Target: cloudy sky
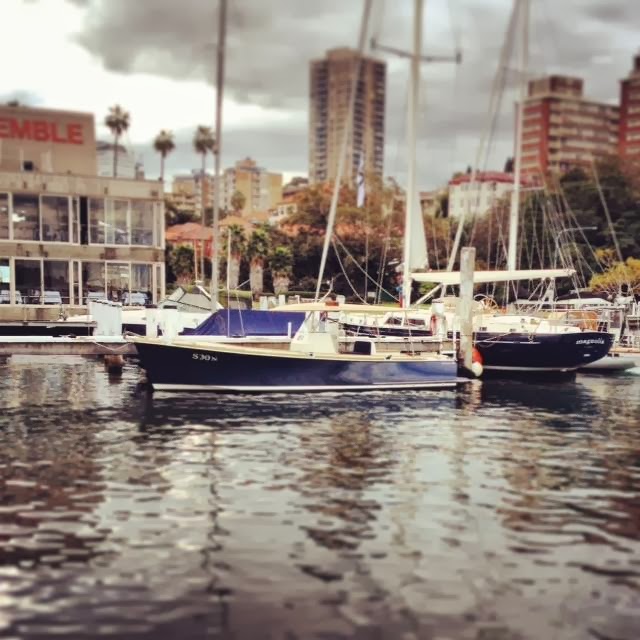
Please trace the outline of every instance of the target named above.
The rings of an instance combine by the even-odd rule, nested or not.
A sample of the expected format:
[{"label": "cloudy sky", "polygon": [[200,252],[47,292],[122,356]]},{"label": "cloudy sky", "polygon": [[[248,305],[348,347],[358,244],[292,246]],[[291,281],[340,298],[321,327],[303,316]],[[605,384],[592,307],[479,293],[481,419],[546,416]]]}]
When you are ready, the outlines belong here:
[{"label": "cloudy sky", "polygon": [[[215,106],[214,74],[217,0],[2,0],[2,32],[0,51],[3,67],[0,101],[16,98],[30,105],[95,112],[101,138],[110,138],[101,124],[109,106],[118,102],[130,111],[132,120],[128,140],[152,177],[158,174],[159,162],[150,141],[162,127],[174,131],[178,147],[168,160],[168,174],[187,171],[200,165],[190,143],[197,124],[214,124]],[[229,0],[227,67],[224,108],[223,166],[249,155],[271,170],[284,172],[286,177],[307,173],[308,62],[335,46],[356,46],[362,8],[361,0]],[[426,0],[424,24],[424,53],[450,56],[459,45],[463,53],[462,65],[446,63],[423,65],[418,168],[420,186],[427,189],[445,182],[453,172],[472,164],[486,121],[489,96],[510,12],[511,0]],[[587,96],[614,104],[618,100],[619,80],[627,74],[638,49],[637,27],[640,22],[640,3],[636,0],[532,0],[531,74],[566,73],[585,77]],[[404,180],[408,61],[386,56],[388,66],[385,174]],[[380,42],[403,49],[410,46],[412,0],[375,0],[370,31]],[[514,91],[508,91],[505,98],[487,167],[500,169],[512,146]]]}]

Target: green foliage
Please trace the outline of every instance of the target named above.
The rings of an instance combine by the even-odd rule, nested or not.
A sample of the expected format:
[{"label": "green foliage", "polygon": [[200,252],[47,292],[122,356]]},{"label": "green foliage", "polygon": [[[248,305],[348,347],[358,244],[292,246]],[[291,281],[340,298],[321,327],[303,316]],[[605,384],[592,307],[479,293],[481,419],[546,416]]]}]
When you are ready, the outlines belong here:
[{"label": "green foliage", "polygon": [[230,253],[234,256],[240,256],[246,248],[247,242],[244,229],[242,226],[235,224],[228,225],[225,243],[225,247],[227,242],[230,242]]},{"label": "green foliage", "polygon": [[169,255],[169,264],[173,273],[178,281],[191,280],[193,276],[194,254],[192,247],[183,245],[180,245],[171,249]]},{"label": "green foliage", "polygon": [[275,274],[291,275],[293,263],[293,254],[290,248],[285,246],[278,246],[273,251],[269,257],[269,265],[272,273]]},{"label": "green foliage", "polygon": [[[630,258],[623,262],[615,262],[611,264],[604,273],[595,275],[591,278],[590,287],[595,291],[599,291],[608,293],[613,296],[624,294],[622,295],[640,294],[640,259]],[[607,257],[611,257],[610,251]]]},{"label": "green foliage", "polygon": [[258,228],[252,233],[247,246],[247,255],[252,263],[257,263],[262,265],[268,256],[270,247],[270,240],[268,231],[264,228]]},{"label": "green foliage", "polygon": [[177,208],[170,199],[166,198],[165,201],[165,226],[167,227],[179,224],[183,224],[189,222],[193,222],[197,219],[195,213],[189,210],[182,210]]}]

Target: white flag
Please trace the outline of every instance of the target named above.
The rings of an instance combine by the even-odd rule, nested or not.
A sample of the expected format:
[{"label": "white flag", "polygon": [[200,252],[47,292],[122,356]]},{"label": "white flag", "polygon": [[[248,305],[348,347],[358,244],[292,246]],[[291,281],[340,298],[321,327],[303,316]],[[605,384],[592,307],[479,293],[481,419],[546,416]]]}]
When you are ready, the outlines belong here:
[{"label": "white flag", "polygon": [[357,201],[356,206],[361,209],[364,205],[365,199],[365,191],[364,168],[364,155],[362,152],[360,155],[359,163],[356,180],[357,192]]}]

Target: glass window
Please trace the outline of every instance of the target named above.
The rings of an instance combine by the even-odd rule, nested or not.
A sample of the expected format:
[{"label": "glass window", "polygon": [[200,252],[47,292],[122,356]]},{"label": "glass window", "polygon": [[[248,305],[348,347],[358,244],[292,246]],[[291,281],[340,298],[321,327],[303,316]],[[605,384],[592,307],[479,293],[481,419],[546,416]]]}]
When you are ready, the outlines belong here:
[{"label": "glass window", "polygon": [[80,212],[79,197],[72,197],[71,200],[72,222],[71,227],[72,230],[70,234],[71,238],[71,242],[78,244],[82,243],[81,242]]},{"label": "glass window", "polygon": [[73,298],[73,304],[79,305],[83,303],[81,294],[80,285],[80,275],[81,271],[80,266],[80,262],[75,259],[72,263],[72,268],[73,292],[72,290]]},{"label": "glass window", "polygon": [[9,239],[9,195],[6,193],[0,193],[0,238],[5,239]]},{"label": "glass window", "polygon": [[69,242],[69,198],[66,196],[58,196],[42,195],[40,204],[41,208],[42,228],[42,240],[46,241],[61,242]]},{"label": "glass window", "polygon": [[105,208],[103,199],[98,199],[90,198],[88,202],[89,210],[90,243],[97,244],[105,244]]},{"label": "glass window", "polygon": [[153,235],[154,229],[154,201],[134,200],[131,203],[131,244],[135,245],[154,246],[154,241]]},{"label": "glass window", "polygon": [[109,300],[118,301],[122,301],[125,297],[125,293],[128,294],[130,290],[130,276],[128,263],[108,263],[106,271],[107,279],[107,295]]},{"label": "glass window", "polygon": [[156,263],[155,266],[155,282],[156,286],[154,303],[158,303],[162,298],[164,280],[163,265]]},{"label": "glass window", "polygon": [[12,217],[13,225],[13,237],[17,240],[40,240],[39,205],[39,200],[38,195],[32,194],[13,194],[13,213]]},{"label": "glass window", "polygon": [[70,299],[69,282],[69,261],[56,260],[43,260],[43,276],[44,290],[41,302],[43,304],[68,304]]},{"label": "glass window", "polygon": [[122,302],[134,304],[146,304],[152,302],[152,264],[131,264],[131,294]]},{"label": "glass window", "polygon": [[129,244],[128,218],[129,200],[119,200],[107,199],[106,204],[106,244],[110,244],[125,245]]},{"label": "glass window", "polygon": [[88,304],[89,300],[102,300],[106,299],[105,282],[105,264],[102,262],[83,262],[81,268],[84,303]]},{"label": "glass window", "polygon": [[0,304],[10,304],[10,261],[7,259],[0,259]]},{"label": "glass window", "polygon": [[19,294],[24,304],[40,304],[41,294],[41,260],[33,260],[15,259],[15,275],[16,299]]}]

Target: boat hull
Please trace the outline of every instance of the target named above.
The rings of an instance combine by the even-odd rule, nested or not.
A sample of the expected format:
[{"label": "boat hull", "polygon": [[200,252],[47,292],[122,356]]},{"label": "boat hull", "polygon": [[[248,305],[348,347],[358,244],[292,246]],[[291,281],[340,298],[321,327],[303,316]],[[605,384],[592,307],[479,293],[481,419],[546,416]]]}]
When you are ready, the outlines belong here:
[{"label": "boat hull", "polygon": [[435,389],[453,387],[458,383],[456,361],[443,357],[436,358],[381,356],[332,356],[300,354],[253,348],[209,345],[179,345],[148,340],[135,340],[141,366],[146,370],[148,380],[155,390],[164,391],[262,392],[362,391],[388,389]]},{"label": "boat hull", "polygon": [[491,372],[550,372],[565,373],[574,372],[579,368],[605,357],[612,346],[613,335],[603,332],[586,332],[547,334],[512,333],[503,335],[479,332],[475,337],[475,346],[482,357],[484,370]]}]

